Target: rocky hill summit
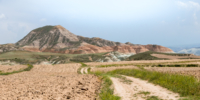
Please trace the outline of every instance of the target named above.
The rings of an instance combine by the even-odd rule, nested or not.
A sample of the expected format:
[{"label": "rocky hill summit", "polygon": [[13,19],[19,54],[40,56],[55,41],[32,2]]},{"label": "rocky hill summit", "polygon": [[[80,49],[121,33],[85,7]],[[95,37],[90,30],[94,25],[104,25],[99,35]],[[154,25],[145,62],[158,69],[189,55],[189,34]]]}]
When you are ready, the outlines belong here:
[{"label": "rocky hill summit", "polygon": [[107,52],[111,52],[115,51],[123,53],[134,53],[134,54],[143,52],[148,51],[165,52],[169,52],[167,53],[174,52],[170,49],[162,46],[156,45],[136,45],[129,42],[125,43],[115,42],[103,39],[96,37],[91,38],[80,36],[78,36],[72,33],[63,27],[59,25],[55,26],[46,26],[38,28],[33,30],[27,35],[22,39],[16,43],[16,46],[21,47],[25,50],[27,51],[42,52],[49,52],[62,53],[79,54],[98,53]]},{"label": "rocky hill summit", "polygon": [[51,49],[54,48],[59,49],[68,47],[69,48],[73,48],[79,46],[80,44],[78,37],[72,33],[67,30],[63,27],[59,25],[57,26],[46,26],[39,28],[35,29],[32,31],[26,36],[18,42],[17,41],[16,45],[21,46],[22,46],[26,49],[32,51],[30,50],[37,51],[43,51],[47,49]]}]

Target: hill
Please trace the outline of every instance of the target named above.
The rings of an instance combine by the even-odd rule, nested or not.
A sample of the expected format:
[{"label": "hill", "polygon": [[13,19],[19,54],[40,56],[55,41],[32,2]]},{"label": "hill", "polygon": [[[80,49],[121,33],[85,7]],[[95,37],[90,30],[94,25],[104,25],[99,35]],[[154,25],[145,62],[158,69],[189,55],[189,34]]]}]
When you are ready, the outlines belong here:
[{"label": "hill", "polygon": [[133,53],[135,54],[148,51],[163,52],[174,52],[170,49],[162,46],[156,45],[135,45],[129,42],[125,43],[115,42],[103,39],[97,37],[91,38],[80,36],[78,36],[72,33],[63,27],[59,25],[55,26],[46,26],[38,28],[33,30],[27,35],[22,39],[16,43],[16,46],[22,47],[23,49],[27,51],[42,52],[64,53],[73,54],[80,54],[99,53],[112,52],[114,51],[122,53]]}]

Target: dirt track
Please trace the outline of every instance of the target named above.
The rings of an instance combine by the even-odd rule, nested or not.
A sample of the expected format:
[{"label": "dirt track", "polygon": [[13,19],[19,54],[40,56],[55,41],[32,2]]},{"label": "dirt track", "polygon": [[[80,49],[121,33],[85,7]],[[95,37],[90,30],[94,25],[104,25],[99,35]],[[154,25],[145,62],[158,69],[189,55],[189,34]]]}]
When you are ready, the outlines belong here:
[{"label": "dirt track", "polygon": [[96,92],[99,90],[100,86],[100,81],[96,76],[92,75],[81,75],[77,74],[77,69],[81,66],[78,64],[66,64],[64,65],[35,65],[33,69],[32,70],[28,72],[24,72],[6,76],[0,76],[0,89],[1,87],[0,96],[0,100],[32,100],[30,99],[37,100],[81,100],[94,100],[96,97]]},{"label": "dirt track", "polygon": [[[158,97],[159,99],[170,100],[178,100],[179,98],[179,94],[175,93],[172,92],[164,88],[159,86],[155,86],[154,84],[150,83],[147,82],[149,81],[145,81],[137,78],[132,77],[124,76],[127,79],[131,81],[132,81],[131,84],[124,83],[121,79],[113,77],[111,77],[112,83],[113,81],[114,90],[114,94],[119,96],[123,99],[121,100],[145,100],[149,97],[154,96]],[[117,69],[139,69],[138,67],[134,66],[122,66],[120,67],[116,67],[98,68],[93,67],[92,66],[91,71],[102,71],[106,72],[111,71]],[[149,93],[150,94],[145,94],[145,93]]]},{"label": "dirt track", "polygon": [[84,67],[86,68],[81,68],[81,72],[80,70],[81,74],[87,74],[88,72],[88,67]]},{"label": "dirt track", "polygon": [[[146,81],[136,78],[126,76],[124,76],[128,79],[132,81],[132,83],[131,84],[127,84],[120,81],[118,80],[120,79],[115,78],[111,78],[112,82],[113,80],[114,88],[114,94],[119,96],[123,99],[121,100],[145,100],[149,97],[147,96],[156,96],[160,99],[169,100],[177,100],[179,97],[179,95],[172,92],[164,88],[159,86],[155,86],[154,84],[149,83]],[[150,93],[146,95],[145,94],[145,93],[143,92]]]}]

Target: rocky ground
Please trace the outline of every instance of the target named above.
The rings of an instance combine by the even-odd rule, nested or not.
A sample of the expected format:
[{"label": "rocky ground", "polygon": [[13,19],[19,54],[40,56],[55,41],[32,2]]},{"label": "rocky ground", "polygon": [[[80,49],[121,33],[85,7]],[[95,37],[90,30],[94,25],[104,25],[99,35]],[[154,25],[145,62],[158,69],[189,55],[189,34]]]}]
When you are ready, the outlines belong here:
[{"label": "rocky ground", "polygon": [[33,69],[31,71],[14,74],[6,76],[0,76],[0,89],[1,87],[0,96],[0,100],[53,100],[81,100],[93,100],[95,99],[97,95],[97,91],[99,90],[100,86],[100,81],[96,76],[92,75],[83,75],[77,74],[77,69],[81,66],[78,64],[64,64],[62,65],[35,65]]}]

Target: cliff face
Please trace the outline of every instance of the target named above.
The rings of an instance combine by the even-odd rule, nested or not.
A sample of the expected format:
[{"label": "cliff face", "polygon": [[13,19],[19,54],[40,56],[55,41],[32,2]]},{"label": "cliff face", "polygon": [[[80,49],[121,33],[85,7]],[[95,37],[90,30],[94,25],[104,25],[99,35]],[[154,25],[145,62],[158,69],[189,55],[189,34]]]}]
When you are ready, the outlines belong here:
[{"label": "cliff face", "polygon": [[115,42],[98,38],[89,38],[80,36],[76,36],[76,35],[70,32],[62,26],[58,25],[59,26],[47,26],[36,29],[32,31],[26,36],[18,42],[16,44],[17,46],[21,46],[24,50],[38,52],[49,52],[62,53],[79,54],[98,53],[109,52],[116,51],[122,53],[139,53],[148,51],[163,52],[174,52],[170,49],[162,46],[156,45],[136,45],[128,42],[124,44],[124,43]]}]

